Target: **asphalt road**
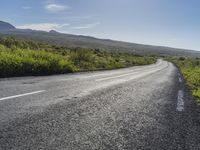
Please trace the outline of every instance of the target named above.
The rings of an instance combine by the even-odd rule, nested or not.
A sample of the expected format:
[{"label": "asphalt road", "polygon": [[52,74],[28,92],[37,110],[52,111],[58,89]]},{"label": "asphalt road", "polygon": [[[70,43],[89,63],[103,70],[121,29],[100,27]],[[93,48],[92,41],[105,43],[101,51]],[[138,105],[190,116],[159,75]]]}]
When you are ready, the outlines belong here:
[{"label": "asphalt road", "polygon": [[175,66],[168,62],[160,60],[155,64],[108,71],[91,72],[51,76],[0,79],[0,149],[3,150],[66,150],[164,150],[200,150],[200,119],[191,94],[186,87],[183,79]]}]

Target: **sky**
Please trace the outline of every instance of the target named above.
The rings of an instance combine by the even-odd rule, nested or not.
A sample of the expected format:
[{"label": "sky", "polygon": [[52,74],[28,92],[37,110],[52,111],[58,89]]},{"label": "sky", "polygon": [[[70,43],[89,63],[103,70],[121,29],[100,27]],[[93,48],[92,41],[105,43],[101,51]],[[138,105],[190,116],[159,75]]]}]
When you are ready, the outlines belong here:
[{"label": "sky", "polygon": [[28,28],[38,30],[46,30],[44,31],[54,30],[65,33],[83,35],[94,36],[100,38],[111,39],[130,42],[145,44],[174,47],[187,49],[200,50],[200,0],[1,0],[0,7],[0,20],[9,22],[19,28],[26,29]]}]

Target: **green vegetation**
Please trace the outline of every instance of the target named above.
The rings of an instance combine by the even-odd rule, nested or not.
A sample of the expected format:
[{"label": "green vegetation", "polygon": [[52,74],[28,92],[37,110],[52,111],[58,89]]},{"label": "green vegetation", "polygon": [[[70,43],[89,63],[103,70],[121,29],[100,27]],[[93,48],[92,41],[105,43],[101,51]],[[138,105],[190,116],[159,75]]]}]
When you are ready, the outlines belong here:
[{"label": "green vegetation", "polygon": [[63,73],[92,70],[111,69],[126,67],[137,65],[144,65],[153,63],[157,60],[153,57],[147,56],[140,56],[128,53],[111,53],[103,51],[90,49],[78,48],[72,48],[64,47],[41,43],[39,43],[32,41],[28,41],[11,37],[0,37],[0,77],[18,76],[33,75],[41,75]]},{"label": "green vegetation", "polygon": [[199,106],[200,104],[200,58],[189,58],[181,57],[179,58],[173,58],[172,60],[180,69],[183,75],[186,79],[187,81],[187,85],[188,83],[189,87],[191,87],[193,95],[197,97],[198,98],[197,102]]}]

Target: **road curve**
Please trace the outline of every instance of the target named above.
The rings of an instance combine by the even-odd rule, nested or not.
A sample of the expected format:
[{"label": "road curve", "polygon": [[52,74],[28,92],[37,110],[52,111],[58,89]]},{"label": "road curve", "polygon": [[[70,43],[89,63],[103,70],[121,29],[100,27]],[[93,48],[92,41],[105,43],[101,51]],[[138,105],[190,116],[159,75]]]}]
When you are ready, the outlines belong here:
[{"label": "road curve", "polygon": [[35,150],[39,149],[58,150],[94,150],[98,149],[103,150],[133,150],[137,149],[168,150],[195,150],[200,149],[200,124],[197,111],[195,109],[190,93],[184,85],[184,81],[177,69],[173,64],[159,59],[156,64],[133,67],[123,69],[72,74],[40,77],[27,77],[0,79],[0,149],[5,150]]}]

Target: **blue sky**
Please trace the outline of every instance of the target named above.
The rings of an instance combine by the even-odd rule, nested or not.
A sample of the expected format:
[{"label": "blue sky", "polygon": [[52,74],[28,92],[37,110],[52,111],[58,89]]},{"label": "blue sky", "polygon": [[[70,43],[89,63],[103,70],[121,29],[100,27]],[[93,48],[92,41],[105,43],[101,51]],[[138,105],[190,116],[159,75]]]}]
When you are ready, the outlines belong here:
[{"label": "blue sky", "polygon": [[47,31],[53,29],[62,32],[73,34],[77,34],[88,35],[102,38],[119,40],[145,44],[158,45],[182,48],[200,50],[200,0],[2,0],[0,7],[0,20],[6,21],[11,23],[19,28],[30,28],[40,30],[45,30]]}]

